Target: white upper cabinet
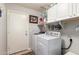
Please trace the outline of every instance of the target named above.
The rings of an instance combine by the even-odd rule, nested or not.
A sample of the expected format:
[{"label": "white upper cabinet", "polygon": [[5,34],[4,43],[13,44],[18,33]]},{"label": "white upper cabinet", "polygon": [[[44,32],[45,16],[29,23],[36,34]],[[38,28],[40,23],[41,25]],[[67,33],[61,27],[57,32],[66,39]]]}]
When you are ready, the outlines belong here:
[{"label": "white upper cabinet", "polygon": [[53,22],[56,21],[57,15],[57,7],[56,6],[58,5],[56,5],[52,7],[47,11],[48,17],[48,22],[52,22],[51,21]]},{"label": "white upper cabinet", "polygon": [[58,21],[64,18],[68,17],[68,4],[66,3],[61,3],[57,4],[57,19]]},{"label": "white upper cabinet", "polygon": [[68,19],[69,18],[78,17],[79,15],[79,3],[59,3],[49,9],[48,12],[48,20],[50,23],[52,19],[53,21],[54,22]]}]

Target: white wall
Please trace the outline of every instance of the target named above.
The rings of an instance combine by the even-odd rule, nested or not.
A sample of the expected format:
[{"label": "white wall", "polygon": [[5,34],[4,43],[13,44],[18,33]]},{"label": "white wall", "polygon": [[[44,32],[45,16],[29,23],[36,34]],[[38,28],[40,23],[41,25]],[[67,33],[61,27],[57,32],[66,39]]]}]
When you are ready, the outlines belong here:
[{"label": "white wall", "polygon": [[[42,17],[41,16],[41,13],[32,9],[29,9],[19,5],[13,4],[7,4],[6,7],[7,5],[7,9],[17,10],[25,13],[28,14],[28,16],[29,18],[29,15],[34,15],[39,17],[38,18]],[[29,39],[28,37],[30,45],[29,45],[31,48],[31,44],[32,36],[35,32],[39,32],[39,30],[37,26],[37,24],[28,23],[30,24],[28,24],[29,28]],[[29,20],[28,19],[28,21],[29,21]]]},{"label": "white wall", "polygon": [[73,41],[71,48],[65,52],[70,51],[71,51],[75,53],[79,54],[79,31],[76,31],[76,25],[78,24],[79,26],[79,21],[72,21],[72,20],[64,24],[64,29],[62,31],[62,39],[64,39],[65,43],[65,47],[69,47],[68,46],[70,42],[69,43],[70,35]]},{"label": "white wall", "polygon": [[1,54],[6,54],[6,9],[4,4],[0,4],[0,8],[2,11],[2,17],[0,17],[0,54],[3,55]]}]

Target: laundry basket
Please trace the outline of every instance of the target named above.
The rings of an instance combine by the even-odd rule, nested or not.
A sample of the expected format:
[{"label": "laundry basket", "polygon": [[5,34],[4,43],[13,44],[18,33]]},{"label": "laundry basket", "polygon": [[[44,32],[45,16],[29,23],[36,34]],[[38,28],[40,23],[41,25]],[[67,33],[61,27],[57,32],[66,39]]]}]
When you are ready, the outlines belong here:
[{"label": "laundry basket", "polygon": [[27,49],[20,51],[10,54],[11,55],[33,55],[33,53],[32,49],[28,48],[30,49]]}]

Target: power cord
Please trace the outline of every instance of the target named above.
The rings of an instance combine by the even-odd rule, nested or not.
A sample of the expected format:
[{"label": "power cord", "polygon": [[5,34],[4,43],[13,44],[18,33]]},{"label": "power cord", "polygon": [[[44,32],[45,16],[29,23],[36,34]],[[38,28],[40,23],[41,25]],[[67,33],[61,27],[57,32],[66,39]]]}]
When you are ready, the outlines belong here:
[{"label": "power cord", "polygon": [[68,48],[62,48],[62,50],[67,50],[71,47],[72,43],[72,39],[70,39],[70,46],[69,44]]}]

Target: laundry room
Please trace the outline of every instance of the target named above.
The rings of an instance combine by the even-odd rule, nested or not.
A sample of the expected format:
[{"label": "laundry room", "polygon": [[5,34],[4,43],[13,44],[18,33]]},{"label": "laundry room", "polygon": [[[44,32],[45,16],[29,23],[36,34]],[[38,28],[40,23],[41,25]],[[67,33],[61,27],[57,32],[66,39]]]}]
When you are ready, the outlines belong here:
[{"label": "laundry room", "polygon": [[1,26],[0,33],[0,55],[79,55],[79,38],[78,40],[79,36],[79,3],[0,3],[0,28]]}]

